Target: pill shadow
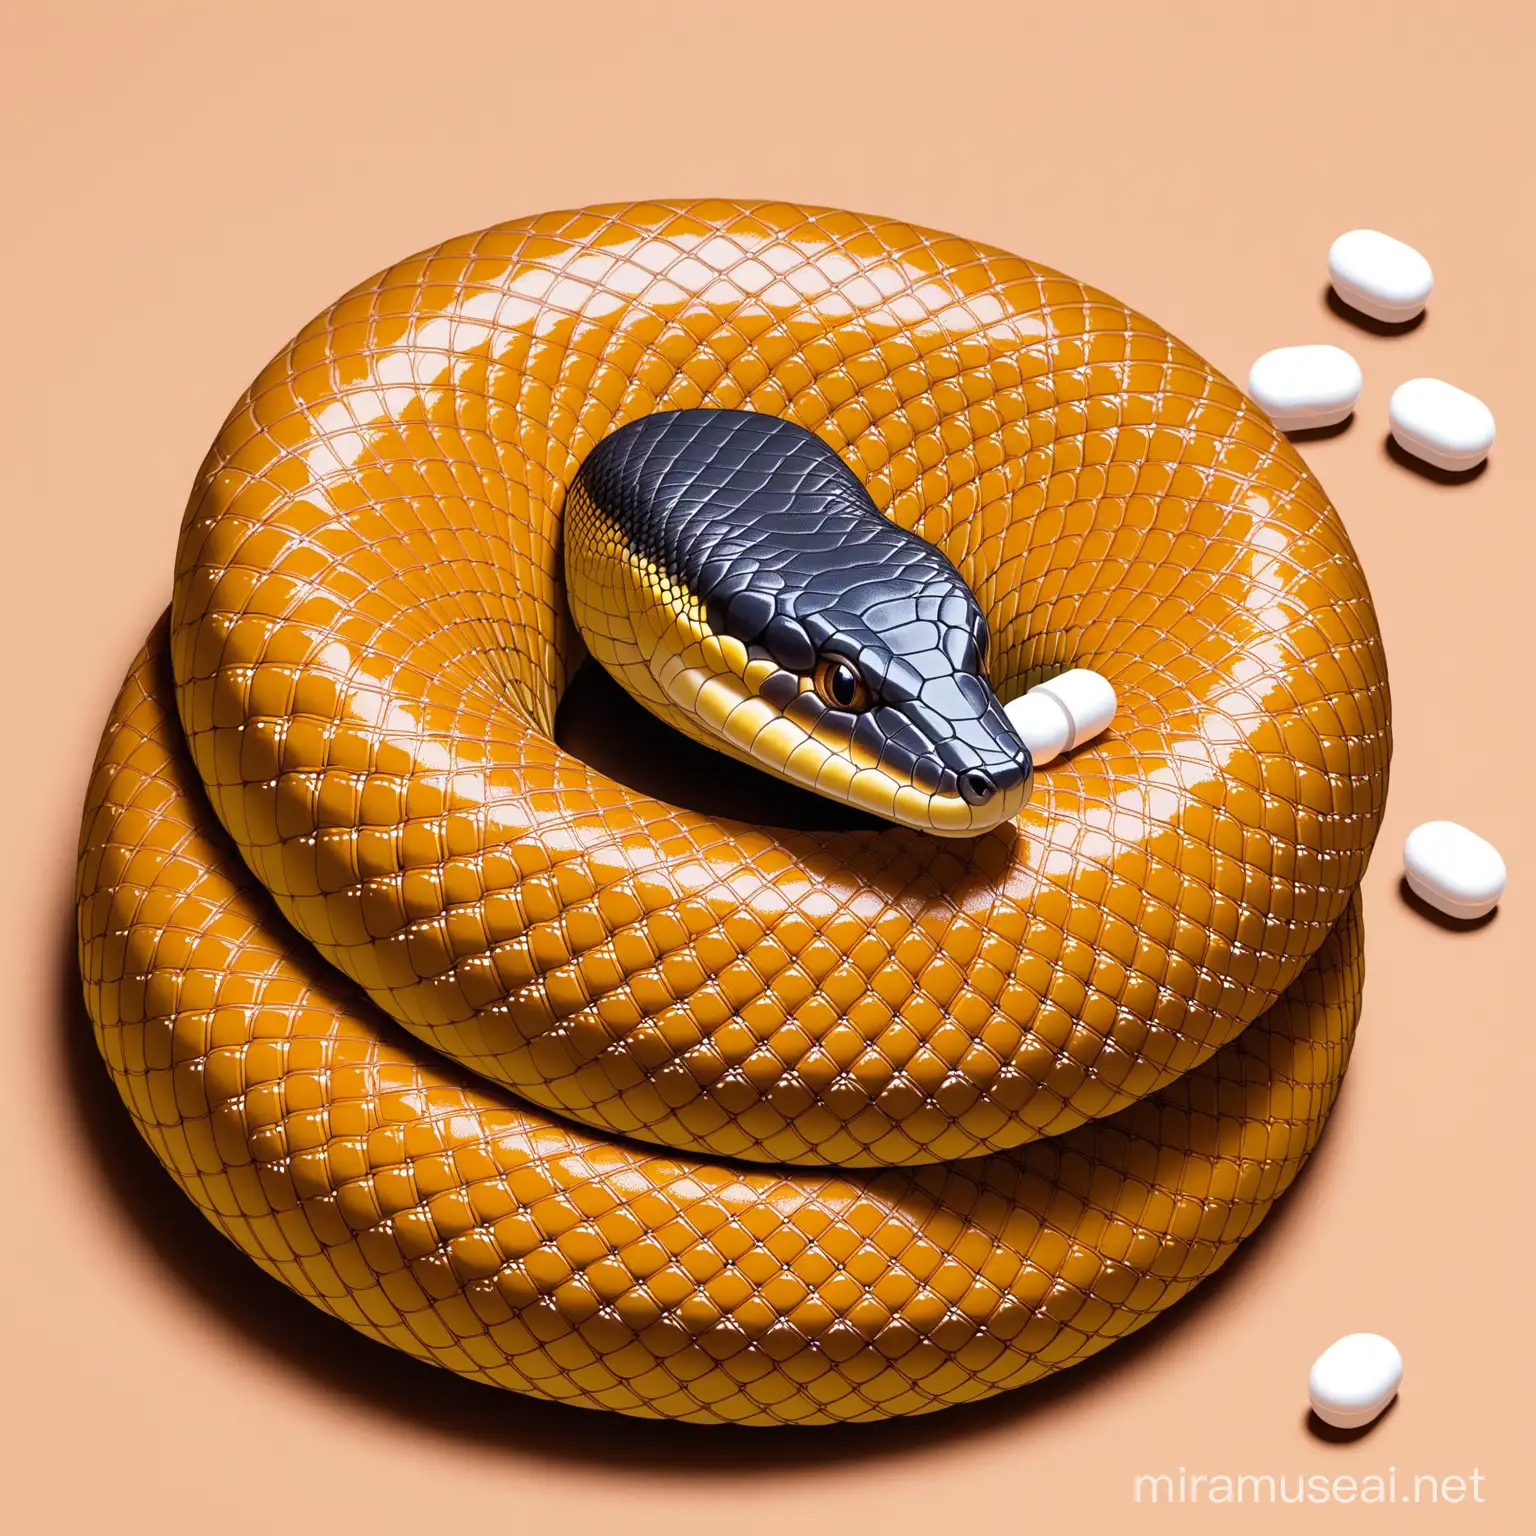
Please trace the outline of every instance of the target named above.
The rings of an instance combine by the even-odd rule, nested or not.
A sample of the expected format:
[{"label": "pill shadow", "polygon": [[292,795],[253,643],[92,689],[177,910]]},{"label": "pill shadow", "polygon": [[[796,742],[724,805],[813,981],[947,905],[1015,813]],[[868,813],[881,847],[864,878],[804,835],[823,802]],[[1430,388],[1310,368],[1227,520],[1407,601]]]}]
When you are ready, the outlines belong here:
[{"label": "pill shadow", "polygon": [[[539,1400],[459,1377],[369,1339],[300,1297],[263,1271],[212,1226],[178,1188],[139,1136],[100,1060],[84,1001],[71,910],[61,936],[55,1014],[61,1103],[118,1220],[154,1254],[164,1280],[192,1304],[310,1385],[321,1397],[364,1409],[417,1433],[568,1466],[622,1466],[630,1475],[654,1478],[685,1476],[775,1477],[786,1468],[881,1460],[940,1444],[999,1434],[1017,1436],[1082,1399],[1115,1392],[1182,1338],[1197,1337],[1201,1316],[1245,1304],[1243,1274],[1263,1275],[1263,1254],[1293,1220],[1302,1188],[1328,1156],[1331,1138],[1326,1132],[1287,1192],[1221,1267],[1164,1314],[1071,1369],[977,1403],[954,1406],[941,1413],[869,1423],[763,1428],[645,1420]],[[1330,1119],[1348,1111],[1346,1092]]]},{"label": "pill shadow", "polygon": [[1366,1424],[1351,1428],[1343,1428],[1328,1424],[1312,1410],[1307,1411],[1304,1421],[1306,1429],[1315,1440],[1330,1444],[1349,1444],[1364,1438],[1388,1419],[1397,1408],[1398,1397],[1394,1396],[1392,1400],[1378,1416]]},{"label": "pill shadow", "polygon": [[1417,914],[1445,930],[1452,932],[1469,932],[1484,928],[1492,924],[1498,916],[1499,908],[1495,907],[1489,912],[1474,918],[1460,918],[1443,912],[1426,901],[1414,891],[1405,876],[1400,879],[1398,888],[1400,899]]},{"label": "pill shadow", "polygon": [[1388,322],[1379,320],[1354,309],[1342,300],[1330,283],[1323,291],[1324,306],[1335,316],[1370,334],[1383,337],[1393,337],[1405,335],[1415,331],[1422,326],[1427,316],[1427,310],[1422,310],[1411,319],[1399,322]]},{"label": "pill shadow", "polygon": [[1356,413],[1352,412],[1341,421],[1330,425],[1308,428],[1301,428],[1289,431],[1284,434],[1292,444],[1301,444],[1338,437],[1348,430],[1354,421]]},{"label": "pill shadow", "polygon": [[1478,479],[1485,473],[1489,462],[1486,457],[1476,465],[1466,470],[1450,471],[1430,464],[1408,453],[1389,432],[1384,439],[1384,448],[1387,457],[1395,463],[1436,484],[1447,486],[1459,486]]}]

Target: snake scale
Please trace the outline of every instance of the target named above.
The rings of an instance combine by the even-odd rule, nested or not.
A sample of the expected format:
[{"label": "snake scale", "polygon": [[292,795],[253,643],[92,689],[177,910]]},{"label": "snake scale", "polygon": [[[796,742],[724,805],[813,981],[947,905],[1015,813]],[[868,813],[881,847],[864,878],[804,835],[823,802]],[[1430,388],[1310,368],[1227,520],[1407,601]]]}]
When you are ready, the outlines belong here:
[{"label": "snake scale", "polygon": [[[1291,1181],[1319,1136],[1348,1060],[1364,977],[1357,889],[1383,810],[1391,739],[1385,665],[1367,585],[1338,518],[1297,454],[1239,391],[1155,324],[1062,274],[954,236],[835,210],[714,201],[600,206],[509,222],[408,258],[342,297],[285,347],[231,412],[197,478],[182,529],[170,615],[135,661],[108,723],[84,814],[78,887],[81,970],[102,1056],[138,1128],[191,1200],[266,1271],[357,1329],[473,1379],[579,1405],[704,1422],[810,1423],[916,1413],[986,1396],[1074,1363],[1144,1323],[1220,1265]],[[753,826],[629,789],[555,741],[555,709],[588,650],[650,710],[699,741],[888,819],[837,831]],[[1114,729],[1035,774],[1000,704],[1073,665],[1108,675],[1121,701]]]}]

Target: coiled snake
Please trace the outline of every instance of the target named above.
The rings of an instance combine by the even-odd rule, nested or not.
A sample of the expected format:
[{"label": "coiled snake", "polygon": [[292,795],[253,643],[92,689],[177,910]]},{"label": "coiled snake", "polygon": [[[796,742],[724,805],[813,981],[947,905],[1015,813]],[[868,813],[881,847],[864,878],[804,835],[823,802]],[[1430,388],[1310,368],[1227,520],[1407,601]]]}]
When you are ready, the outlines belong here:
[{"label": "coiled snake", "polygon": [[[340,299],[284,349],[233,410],[198,477],[181,534],[171,616],[135,662],[110,719],[86,807],[78,883],[81,969],[102,1055],[141,1132],[192,1200],[266,1271],[360,1330],[471,1378],[586,1406],[712,1422],[803,1423],[915,1413],[985,1396],[1073,1363],[1142,1324],[1219,1266],[1289,1183],[1318,1137],[1347,1061],[1363,976],[1356,890],[1383,810],[1390,739],[1385,667],[1366,583],[1334,511],[1294,451],[1236,389],[1154,324],[1059,274],[960,238],[832,210],[712,202],[597,207],[499,225],[402,262]],[[555,743],[554,710],[585,649],[653,711],[723,750],[891,819],[874,830],[773,830],[685,809],[622,786]],[[1034,775],[997,702],[1070,665],[1109,675],[1122,703],[1110,734]]]}]

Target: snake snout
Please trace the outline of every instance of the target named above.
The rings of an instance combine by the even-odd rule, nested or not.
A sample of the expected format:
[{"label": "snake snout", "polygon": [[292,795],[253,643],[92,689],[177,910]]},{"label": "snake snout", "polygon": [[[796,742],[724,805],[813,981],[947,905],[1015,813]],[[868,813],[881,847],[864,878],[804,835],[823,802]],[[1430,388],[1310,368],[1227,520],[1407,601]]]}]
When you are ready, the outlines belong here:
[{"label": "snake snout", "polygon": [[979,770],[974,770],[961,776],[959,783],[963,798],[973,806],[985,805],[997,791],[997,785],[991,775]]},{"label": "snake snout", "polygon": [[978,807],[986,805],[998,794],[1006,794],[1023,786],[1032,772],[1027,752],[1019,760],[994,767],[969,769],[958,775],[958,786],[961,794],[968,804]]},{"label": "snake snout", "polygon": [[931,682],[924,691],[928,698],[908,706],[908,711],[930,744],[914,776],[927,790],[954,802],[955,831],[963,836],[987,830],[1017,813],[1027,803],[1032,787],[1032,757],[980,671]]}]

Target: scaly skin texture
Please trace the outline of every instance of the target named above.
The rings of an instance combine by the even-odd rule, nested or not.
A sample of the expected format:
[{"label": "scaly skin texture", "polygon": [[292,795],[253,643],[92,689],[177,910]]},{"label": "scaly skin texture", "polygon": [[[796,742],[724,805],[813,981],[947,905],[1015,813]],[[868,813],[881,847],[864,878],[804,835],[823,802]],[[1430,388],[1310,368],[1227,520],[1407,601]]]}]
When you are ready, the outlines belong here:
[{"label": "scaly skin texture", "polygon": [[878,1171],[757,1170],[690,1154],[654,1152],[559,1120],[432,1058],[323,961],[285,922],[213,817],[175,717],[164,635],[158,630],[114,705],[86,805],[78,885],[81,965],[99,1048],[142,1135],[199,1209],[268,1273],[359,1331],[476,1380],[584,1406],[709,1423],[805,1424],[919,1413],[988,1396],[1075,1363],[1143,1324],[1220,1266],[1289,1184],[1317,1139],[1345,1069],[1361,996],[1361,926],[1353,904],[1281,1000],[1231,1044],[1153,1097],[1060,1137],[970,1162]]},{"label": "scaly skin texture", "polygon": [[[447,242],[364,283],[309,325],[263,372],[221,430],[191,497],[179,549],[171,640],[180,719],[214,811],[289,922],[390,1015],[433,1047],[575,1121],[651,1142],[751,1160],[860,1166],[953,1160],[1059,1133],[1156,1091],[1234,1037],[1292,982],[1351,901],[1382,813],[1390,739],[1385,671],[1369,592],[1345,533],[1302,460],[1240,392],[1152,322],[1052,271],[948,235],[831,210],[712,202],[600,207],[527,219]],[[1043,774],[1018,818],[974,840],[903,830],[783,835],[692,813],[629,791],[557,748],[549,728],[578,649],[566,611],[558,553],[562,499],[586,453],[619,425],[661,408],[744,407],[801,423],[842,456],[887,516],[940,548],[972,588],[991,633],[990,676],[1004,701],[1051,671],[1089,665],[1110,677],[1122,703],[1113,733]]]},{"label": "scaly skin texture", "polygon": [[[608,436],[584,461],[564,505],[564,550],[570,608],[590,653],[657,717],[701,742],[826,796],[935,835],[974,836],[1012,820],[1029,797],[1031,758],[981,669],[988,638],[980,608],[963,579],[937,548],[885,518],[847,466],[817,436],[789,421],[756,413],[711,409],[653,413]],[[830,684],[834,668],[842,668],[843,707]]]}]

